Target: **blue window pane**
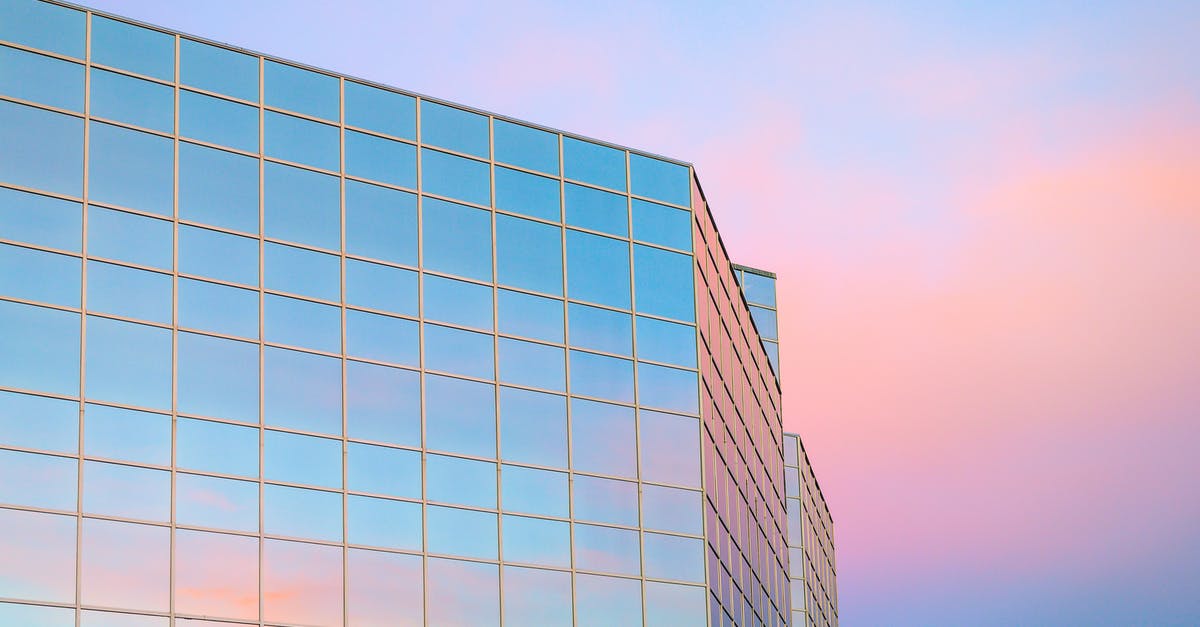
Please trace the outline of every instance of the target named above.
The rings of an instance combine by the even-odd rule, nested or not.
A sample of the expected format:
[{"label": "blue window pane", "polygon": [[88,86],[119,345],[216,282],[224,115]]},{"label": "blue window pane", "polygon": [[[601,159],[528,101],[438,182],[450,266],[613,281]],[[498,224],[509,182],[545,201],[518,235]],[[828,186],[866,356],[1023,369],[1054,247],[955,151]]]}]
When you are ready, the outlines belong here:
[{"label": "blue window pane", "polygon": [[340,169],[340,143],[337,127],[283,114],[267,111],[264,117],[264,152],[267,156],[323,169],[336,171]]},{"label": "blue window pane", "polygon": [[265,350],[264,379],[264,422],[271,425],[329,434],[340,434],[342,425],[341,410],[341,359],[270,347]]},{"label": "blue window pane", "polygon": [[109,119],[166,133],[172,133],[174,129],[174,90],[168,86],[107,71],[96,69],[91,74],[91,114],[97,117]]},{"label": "blue window pane", "polygon": [[642,484],[642,525],[648,529],[654,529],[699,535],[703,533],[703,525],[702,494],[696,491]]},{"label": "blue window pane", "polygon": [[628,243],[619,240],[568,230],[567,235],[568,297],[626,309],[630,307],[629,258]]},{"label": "blue window pane", "polygon": [[93,15],[91,27],[91,62],[98,64],[119,68],[167,81],[174,81],[174,36],[169,34]]},{"label": "blue window pane", "polygon": [[75,257],[4,244],[0,244],[0,290],[0,294],[10,297],[38,301],[57,305],[80,307],[81,261]]},{"label": "blue window pane", "polygon": [[414,451],[355,443],[349,443],[347,451],[347,486],[349,490],[396,497],[420,499],[422,494],[421,485],[421,453]]},{"label": "blue window pane", "polygon": [[172,250],[173,230],[171,222],[93,206],[88,206],[88,252],[90,256],[106,258],[169,270],[172,266]]},{"label": "blue window pane", "polygon": [[41,195],[0,187],[0,231],[7,239],[76,252],[80,251],[82,239],[82,209],[80,204]]},{"label": "blue window pane", "polygon": [[639,403],[647,406],[685,413],[694,414],[698,413],[698,378],[695,372],[643,363],[638,364]]},{"label": "blue window pane", "polygon": [[559,173],[558,135],[550,132],[496,119],[493,124],[495,160],[555,175]]},{"label": "blue window pane", "polygon": [[573,480],[573,493],[574,517],[579,520],[634,526],[638,525],[638,483],[608,479],[576,474]]},{"label": "blue window pane", "polygon": [[353,356],[405,365],[420,366],[419,324],[415,321],[353,310],[348,310],[346,316],[346,352]]},{"label": "blue window pane", "polygon": [[256,344],[181,332],[178,336],[178,408],[180,412],[204,416],[211,416],[258,424],[258,377],[259,363],[258,348]]},{"label": "blue window pane", "polygon": [[340,248],[340,191],[338,178],[297,168],[267,162],[265,166],[264,185],[265,234],[269,237],[283,239],[334,250]]},{"label": "blue window pane", "polygon": [[185,418],[179,418],[177,422],[176,445],[176,463],[179,467],[200,471],[256,478],[259,474],[259,429],[215,422]]},{"label": "blue window pane", "polygon": [[500,403],[501,455],[504,460],[549,466],[567,467],[567,426],[565,397],[513,388],[500,387]]},{"label": "blue window pane", "polygon": [[636,239],[688,251],[692,251],[692,221],[690,212],[633,198],[632,205],[633,236]]},{"label": "blue window pane", "polygon": [[93,122],[90,127],[89,180],[89,193],[92,200],[119,205],[165,216],[173,216],[174,147],[172,140],[146,133],[119,128],[111,125]]},{"label": "blue window pane", "polygon": [[431,501],[450,504],[489,508],[497,508],[496,478],[497,472],[496,464],[454,457],[429,454],[425,460],[426,498]]},{"label": "blue window pane", "polygon": [[147,271],[95,261],[88,261],[88,310],[167,324],[172,322],[172,277],[168,274]]},{"label": "blue window pane", "polygon": [[769,361],[775,373],[779,373],[779,350],[777,342],[763,342],[763,346]]},{"label": "blue window pane", "polygon": [[183,142],[179,147],[179,214],[181,219],[195,221],[250,233],[257,233],[259,225],[259,163],[257,159]]},{"label": "blue window pane", "polygon": [[264,339],[269,342],[335,353],[341,353],[341,311],[339,307],[268,294],[264,298]]},{"label": "blue window pane", "polygon": [[0,300],[0,353],[7,357],[0,361],[0,385],[75,396],[79,393],[80,322],[78,314]]},{"label": "blue window pane", "polygon": [[[547,627],[568,627],[572,626],[572,590],[570,573],[512,566],[504,566],[504,622],[509,625],[537,625]],[[506,540],[506,554],[509,545]]]},{"label": "blue window pane", "polygon": [[637,320],[638,358],[674,364],[686,367],[696,367],[697,340],[695,327],[638,316]]},{"label": "blue window pane", "polygon": [[0,444],[21,447],[74,454],[78,447],[78,402],[4,391],[0,391]]},{"label": "blue window pane", "polygon": [[492,385],[433,375],[425,375],[426,446],[431,449],[494,458],[496,451],[496,422],[495,389]]},{"label": "blue window pane", "polygon": [[763,339],[778,340],[777,316],[776,311],[751,305],[749,308],[756,327],[759,333]]},{"label": "blue window pane", "polygon": [[8,96],[75,111],[83,111],[83,99],[84,71],[81,65],[0,45],[0,92]]},{"label": "blue window pane", "polygon": [[563,148],[564,174],[567,178],[622,191],[626,191],[625,153],[620,150],[569,137],[563,137]]},{"label": "blue window pane", "polygon": [[489,157],[489,140],[488,117],[426,100],[421,102],[421,139],[423,143],[438,146],[484,158]]},{"label": "blue window pane", "polygon": [[[636,576],[641,573],[639,540],[637,531],[581,524],[574,524],[574,535],[575,565],[578,569]],[[626,623],[605,623],[609,624],[628,624]]]},{"label": "blue window pane", "polygon": [[342,496],[338,493],[273,485],[263,485],[263,527],[266,534],[338,542],[342,540]]},{"label": "blue window pane", "polygon": [[[428,562],[428,625],[470,625],[474,627],[498,627],[500,614],[498,566],[491,564],[471,563],[453,560],[430,558]],[[466,581],[473,582],[468,587],[462,584]]]},{"label": "blue window pane", "polygon": [[430,324],[425,324],[424,329],[425,353],[425,365],[427,369],[487,379],[495,378],[493,336],[484,334]]},{"label": "blue window pane", "polygon": [[[74,610],[70,608],[12,603],[0,603],[0,623],[30,627],[60,627],[74,624]],[[27,594],[8,594],[7,596],[16,598],[31,596]],[[74,532],[73,527],[70,532],[73,538]],[[27,515],[14,513],[12,515]]]},{"label": "blue window pane", "polygon": [[695,299],[693,261],[691,256],[635,244],[634,249],[635,288],[637,298],[636,306],[638,311],[690,322],[695,321]]},{"label": "blue window pane", "polygon": [[350,544],[420,551],[422,546],[422,520],[420,504],[351,495],[347,497],[348,540]]},{"label": "blue window pane", "polygon": [[266,480],[338,489],[342,484],[342,458],[340,441],[335,439],[309,436],[268,430],[263,432],[263,475]]},{"label": "blue window pane", "polygon": [[45,50],[82,59],[85,55],[86,13],[36,0],[10,0],[0,5],[0,38]]},{"label": "blue window pane", "polygon": [[633,385],[633,363],[627,360],[572,350],[570,354],[571,386],[572,393],[587,396],[632,403],[634,394]]},{"label": "blue window pane", "polygon": [[552,342],[563,342],[564,328],[563,301],[526,294],[501,289],[498,293],[498,313],[499,329],[501,333],[516,335]]},{"label": "blue window pane", "polygon": [[346,174],[378,181],[394,185],[412,188],[416,188],[416,148],[412,145],[353,131],[346,131],[345,141],[346,145]]},{"label": "blue window pane", "polygon": [[561,228],[523,219],[498,214],[496,218],[497,274],[499,283],[535,291],[557,295],[561,295],[563,290]]},{"label": "blue window pane", "polygon": [[635,417],[632,409],[614,405],[579,399],[571,399],[572,463],[574,470],[630,477],[636,476],[637,469]]},{"label": "blue window pane", "polygon": [[345,115],[345,123],[350,126],[354,126],[407,139],[415,139],[415,99],[410,96],[348,81],[344,82]]},{"label": "blue window pane", "polygon": [[179,269],[181,273],[197,275],[254,286],[258,285],[258,270],[259,244],[258,240],[184,225],[179,226]]},{"label": "blue window pane", "polygon": [[187,39],[180,38],[180,79],[182,83],[209,91],[256,102],[259,94],[259,65],[257,57],[227,49]]},{"label": "blue window pane", "polygon": [[256,533],[258,529],[259,495],[259,484],[255,482],[201,476],[179,473],[176,477],[176,496],[175,503],[177,524],[184,525]]},{"label": "blue window pane", "polygon": [[495,167],[495,205],[497,209],[557,222],[561,220],[560,184],[558,180],[500,167]]},{"label": "blue window pane", "polygon": [[0,181],[79,197],[82,192],[83,158],[83,120],[69,116],[0,100],[0,144],[6,147],[0,153]]},{"label": "blue window pane", "polygon": [[280,244],[266,243],[264,250],[264,284],[267,289],[288,292],[310,297],[334,301],[340,301],[340,260],[338,256]]},{"label": "blue window pane", "polygon": [[570,523],[507,515],[503,519],[503,541],[505,561],[565,568],[570,568]]},{"label": "blue window pane", "polygon": [[576,605],[577,627],[605,627],[613,625],[633,625],[642,624],[642,596],[641,584],[637,580],[582,574],[576,576]]},{"label": "blue window pane", "polygon": [[628,199],[624,196],[573,184],[565,184],[565,202],[566,224],[603,232],[624,237],[628,237],[629,227]]},{"label": "blue window pane", "polygon": [[159,414],[88,404],[86,408],[85,431],[85,455],[155,465],[171,465],[172,420],[169,415]]},{"label": "blue window pane", "polygon": [[502,470],[502,507],[505,511],[566,518],[570,512],[568,475],[564,473],[509,465],[503,465]]},{"label": "blue window pane", "polygon": [[501,382],[565,392],[565,356],[562,348],[500,337],[498,345],[499,353],[499,377]]},{"label": "blue window pane", "polygon": [[492,280],[491,216],[489,212],[431,198],[424,198],[422,230],[424,243],[423,264],[426,268],[488,282]]},{"label": "blue window pane", "polygon": [[632,356],[633,333],[631,316],[625,313],[574,303],[568,305],[569,341],[572,346],[624,355]]},{"label": "blue window pane", "polygon": [[427,149],[422,149],[422,188],[424,192],[484,205],[490,205],[491,197],[489,167],[487,163]]},{"label": "blue window pane", "polygon": [[497,515],[493,513],[480,512],[439,506],[428,506],[426,511],[428,523],[427,531],[428,549],[430,553],[494,560],[498,558]]},{"label": "blue window pane", "polygon": [[171,332],[165,329],[89,316],[87,322],[86,395],[91,398],[150,408],[171,408],[171,365],[172,351]]},{"label": "blue window pane", "polygon": [[699,583],[704,583],[704,540],[650,533],[646,533],[644,537],[645,551],[646,575],[652,577]]},{"label": "blue window pane", "polygon": [[83,510],[87,513],[166,522],[170,519],[170,490],[171,472],[91,461],[84,463],[83,494]]},{"label": "blue window pane", "polygon": [[683,206],[690,206],[691,188],[688,167],[633,153],[630,153],[630,163],[631,193]]},{"label": "blue window pane", "polygon": [[745,272],[742,277],[742,283],[743,291],[748,302],[771,307],[776,307],[776,279],[750,272]]},{"label": "blue window pane", "polygon": [[651,626],[670,625],[705,625],[709,597],[705,588],[700,586],[688,586],[648,581],[645,588],[646,606],[646,624]]},{"label": "blue window pane", "polygon": [[418,372],[352,361],[347,361],[346,405],[347,435],[352,438],[376,441],[401,445],[420,446],[421,439],[420,392],[420,378]]},{"label": "blue window pane", "polygon": [[[259,144],[259,121],[257,108],[227,100],[184,90],[180,94],[180,134],[207,142],[219,144],[250,152],[258,152]],[[267,113],[268,125],[275,114]]]},{"label": "blue window pane", "polygon": [[493,326],[493,288],[487,286],[426,274],[423,275],[424,289],[423,297],[424,315],[426,319],[490,330]]},{"label": "blue window pane", "polygon": [[347,253],[413,266],[417,265],[417,204],[415,195],[355,181],[346,181],[346,247]]},{"label": "blue window pane", "polygon": [[180,327],[211,331],[218,333],[257,339],[259,332],[259,294],[255,291],[185,278],[179,278],[178,319]]},{"label": "blue window pane", "polygon": [[412,271],[347,258],[345,266],[346,300],[348,305],[381,310],[405,315],[416,316],[418,308],[418,274]]},{"label": "blue window pane", "polygon": [[264,101],[266,105],[290,110],[309,115],[335,121],[339,119],[339,80],[335,77],[267,60],[264,65],[264,74],[265,92]]},{"label": "blue window pane", "polygon": [[0,503],[24,506],[74,511],[76,507],[76,493],[78,482],[78,462],[74,459],[0,449],[0,474],[7,479],[0,485]]}]

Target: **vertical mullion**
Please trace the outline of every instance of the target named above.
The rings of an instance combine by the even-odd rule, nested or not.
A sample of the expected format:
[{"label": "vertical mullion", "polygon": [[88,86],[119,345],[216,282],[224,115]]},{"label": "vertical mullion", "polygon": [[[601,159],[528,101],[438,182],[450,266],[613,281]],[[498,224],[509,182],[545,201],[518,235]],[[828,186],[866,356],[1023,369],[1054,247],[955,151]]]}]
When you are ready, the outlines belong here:
[{"label": "vertical mullion", "polygon": [[424,249],[423,222],[424,206],[422,165],[423,153],[421,114],[423,99],[417,96],[414,100],[415,121],[417,212],[417,268],[419,352],[419,401],[421,437],[420,444],[421,502],[422,541],[421,545],[422,559],[422,625],[428,625],[429,589],[428,514],[426,482],[427,458],[426,435],[426,400],[424,295]]},{"label": "vertical mullion", "polygon": [[493,318],[492,323],[493,353],[494,431],[495,435],[494,452],[495,462],[496,500],[494,504],[496,511],[497,566],[498,572],[497,586],[499,615],[499,625],[504,626],[504,574],[503,517],[501,511],[502,496],[501,453],[499,352],[498,305],[498,256],[497,225],[498,215],[495,210],[495,146],[494,117],[488,116],[489,152],[490,220],[491,225],[492,307]]},{"label": "vertical mullion", "polygon": [[264,484],[265,448],[265,432],[263,426],[265,422],[265,348],[263,342],[265,335],[265,264],[264,260],[265,244],[265,166],[263,158],[265,151],[265,60],[258,56],[259,91],[258,98],[258,201],[258,303],[258,392],[258,430],[259,434],[258,461],[258,601],[259,610],[258,624],[263,626],[265,618],[264,585],[265,571],[265,541],[264,510],[265,488]]},{"label": "vertical mullion", "polygon": [[89,197],[90,145],[91,30],[92,12],[85,12],[85,42],[83,143],[81,225],[81,268],[79,372],[77,439],[76,459],[77,463],[76,508],[74,624],[78,627],[81,623],[83,515],[83,463],[85,423],[86,356],[87,287],[88,201]]},{"label": "vertical mullion", "polygon": [[630,306],[632,344],[635,432],[634,445],[637,494],[638,532],[642,625],[646,622],[646,600],[645,539],[644,526],[642,516],[642,481],[640,443],[640,398],[639,377],[640,365],[638,361],[635,271],[635,262],[633,236],[630,164],[630,155],[628,151],[623,151],[625,162],[625,198],[627,214],[627,237],[629,269]]},{"label": "vertical mullion", "polygon": [[575,559],[575,524],[573,500],[574,484],[573,452],[571,386],[569,326],[567,243],[567,230],[565,224],[565,192],[563,146],[563,136],[557,133],[558,156],[559,214],[558,219],[561,239],[563,336],[565,367],[565,405],[566,413],[568,499],[569,557],[571,585],[571,607],[573,623],[579,623],[576,608],[576,589],[577,579]]},{"label": "vertical mullion", "polygon": [[341,398],[342,421],[341,425],[342,473],[342,554],[343,624],[349,625],[349,587],[350,583],[348,545],[348,481],[347,374],[346,325],[347,321],[346,302],[346,242],[345,233],[346,215],[345,204],[346,192],[345,163],[345,101],[344,78],[339,77],[339,205],[340,209],[339,230],[340,308]]},{"label": "vertical mullion", "polygon": [[172,353],[171,366],[172,370],[171,427],[170,511],[169,516],[170,528],[169,551],[169,602],[168,607],[170,620],[174,621],[175,614],[176,550],[176,460],[176,449],[178,398],[178,365],[179,327],[178,304],[179,281],[178,260],[179,221],[179,159],[180,149],[178,136],[179,132],[180,92],[180,39],[177,35],[173,37],[174,45],[173,124],[173,185],[172,196],[173,214],[172,233],[173,237],[172,254]]}]

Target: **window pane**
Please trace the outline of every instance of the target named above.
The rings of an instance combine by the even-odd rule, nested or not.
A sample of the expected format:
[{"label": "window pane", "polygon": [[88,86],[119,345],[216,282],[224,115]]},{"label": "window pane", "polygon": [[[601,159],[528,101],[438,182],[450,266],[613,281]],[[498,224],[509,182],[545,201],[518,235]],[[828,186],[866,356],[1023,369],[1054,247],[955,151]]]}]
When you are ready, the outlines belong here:
[{"label": "window pane", "polygon": [[93,15],[91,32],[92,62],[127,70],[167,81],[174,81],[174,36],[161,32]]},{"label": "window pane", "polygon": [[498,281],[503,284],[556,295],[563,293],[561,228],[498,214],[496,226]]},{"label": "window pane", "polygon": [[168,610],[170,591],[170,528],[84,518],[82,525],[81,578],[81,600],[82,604],[163,612]]},{"label": "window pane", "polygon": [[179,278],[178,315],[179,326],[256,339],[259,333],[259,292],[191,279]]},{"label": "window pane", "polygon": [[342,484],[342,461],[341,444],[338,440],[267,430],[264,433],[263,456],[263,475],[266,480],[331,488],[339,488]]},{"label": "window pane", "polygon": [[0,187],[0,230],[6,239],[76,252],[80,251],[82,239],[82,209],[80,204],[41,195]]},{"label": "window pane", "polygon": [[88,316],[87,333],[86,393],[91,398],[144,407],[169,409],[171,405],[171,370],[172,344],[170,330]]},{"label": "window pane", "polygon": [[180,81],[185,84],[246,100],[257,101],[259,94],[259,65],[256,57],[231,50],[187,39],[180,38]]},{"label": "window pane", "polygon": [[631,356],[633,340],[632,318],[629,314],[573,303],[568,305],[570,344],[577,347]]},{"label": "window pane", "polygon": [[767,355],[769,361],[775,373],[779,373],[779,353],[778,344],[774,342],[766,341],[762,344]]},{"label": "window pane", "polygon": [[264,422],[271,425],[330,434],[341,434],[341,359],[270,347],[265,350],[264,380]]},{"label": "window pane", "polygon": [[425,274],[423,275],[424,287],[423,300],[425,319],[490,330],[493,326],[493,291],[492,287]]},{"label": "window pane", "polygon": [[283,114],[267,111],[264,116],[264,155],[327,170],[340,170],[340,143],[337,127]]},{"label": "window pane", "polygon": [[174,145],[170,139],[101,123],[93,122],[90,127],[89,192],[91,200],[109,203],[166,216],[173,216],[174,160]]},{"label": "window pane", "polygon": [[0,5],[0,38],[45,50],[82,59],[85,55],[86,14],[81,11],[33,0],[13,0]]},{"label": "window pane", "polygon": [[0,474],[9,479],[0,485],[0,502],[15,505],[72,511],[76,509],[76,492],[78,480],[78,462],[74,459],[0,449]]},{"label": "window pane", "polygon": [[357,496],[347,496],[348,540],[351,544],[420,551],[422,546],[422,531],[421,504]]},{"label": "window pane", "polygon": [[699,424],[696,419],[650,411],[642,411],[640,425],[642,459],[641,472],[644,480],[696,487],[700,487],[700,449]]},{"label": "window pane", "polygon": [[168,324],[172,323],[172,277],[168,274],[147,271],[95,261],[88,261],[87,298],[89,310]]},{"label": "window pane", "polygon": [[775,279],[765,276],[750,272],[745,272],[742,278],[742,286],[747,302],[755,303],[770,307],[776,307],[776,292]]},{"label": "window pane", "polygon": [[433,375],[425,375],[426,446],[431,449],[493,458],[496,450],[495,431],[495,389],[492,385]]},{"label": "window pane", "polygon": [[177,423],[176,444],[176,463],[179,467],[215,473],[256,477],[259,473],[259,429],[202,420],[179,418]]},{"label": "window pane", "polygon": [[82,65],[69,62],[0,45],[0,93],[13,97],[80,112],[83,110],[84,70]]},{"label": "window pane", "polygon": [[214,617],[254,620],[258,618],[258,588],[259,544],[256,538],[183,530],[175,533],[175,566],[174,579],[176,612]]},{"label": "window pane", "polygon": [[75,396],[79,393],[80,323],[78,314],[11,302],[0,301],[0,353],[7,357],[0,361],[0,385]]},{"label": "window pane", "polygon": [[635,287],[638,311],[690,322],[695,320],[695,293],[693,285],[693,262],[691,256],[662,250],[640,245],[634,245]]},{"label": "window pane", "polygon": [[568,230],[567,235],[568,293],[569,298],[588,301],[625,309],[630,308],[629,259],[628,244],[619,240]]},{"label": "window pane", "polygon": [[[255,533],[259,527],[259,484],[252,481],[243,481],[178,473],[176,477],[176,488],[175,503],[177,524]],[[254,474],[257,475],[257,432],[255,432],[255,447]]]},{"label": "window pane", "polygon": [[350,490],[404,498],[420,499],[422,494],[421,485],[421,456],[419,452],[380,446],[355,443],[349,443],[347,451],[347,488]]},{"label": "window pane", "polygon": [[495,378],[493,336],[489,335],[434,325],[427,323],[424,327],[425,351],[425,367],[430,370],[434,370],[486,379]]},{"label": "window pane", "polygon": [[547,516],[564,517],[569,516],[569,485],[567,473],[535,469],[509,465],[505,465],[501,468],[503,509],[510,512],[516,512]]},{"label": "window pane", "polygon": [[264,62],[265,105],[291,110],[313,116],[335,121],[339,119],[339,80],[335,77],[268,60]]},{"label": "window pane", "polygon": [[537,625],[545,627],[559,626],[568,627],[572,624],[572,603],[571,578],[570,573],[509,566],[504,566],[504,620],[507,625]]},{"label": "window pane", "polygon": [[507,334],[518,335],[540,340],[559,343],[563,342],[564,326],[562,301],[500,289],[498,293],[498,310],[499,332]]},{"label": "window pane", "polygon": [[632,202],[633,218],[633,234],[636,239],[684,250],[692,251],[692,221],[690,212],[633,198]]},{"label": "window pane", "polygon": [[425,464],[426,472],[426,497],[429,501],[486,508],[497,508],[496,483],[497,468],[494,463],[431,454],[426,456]]},{"label": "window pane", "polygon": [[500,380],[505,383],[534,387],[558,391],[565,391],[565,356],[562,348],[500,337],[498,346],[499,350],[499,360]]},{"label": "window pane", "polygon": [[642,489],[642,523],[645,528],[679,532],[699,535],[703,533],[702,508],[701,492],[643,484]]},{"label": "window pane", "polygon": [[262,591],[263,618],[270,622],[312,624],[341,624],[343,615],[342,601],[343,597],[342,548],[276,540],[263,540]]},{"label": "window pane", "polygon": [[350,126],[354,126],[407,139],[415,139],[415,99],[410,96],[348,81],[344,82],[345,115],[345,123]]},{"label": "window pane", "polygon": [[557,222],[561,221],[560,196],[560,184],[558,180],[534,175],[501,167],[495,167],[495,205],[497,209]]},{"label": "window pane", "polygon": [[417,204],[415,195],[355,181],[346,181],[346,249],[348,253],[411,266],[417,265]]},{"label": "window pane", "polygon": [[572,463],[575,470],[630,477],[636,476],[635,420],[633,410],[629,408],[579,399],[571,399]]},{"label": "window pane", "polygon": [[339,179],[335,177],[279,164],[267,163],[265,167],[265,234],[269,237],[283,239],[333,250],[340,249],[340,200]]},{"label": "window pane", "polygon": [[498,566],[491,564],[482,564],[435,558],[429,558],[428,563],[428,609],[427,624],[432,625],[470,625],[475,627],[499,626],[499,579]]},{"label": "window pane", "polygon": [[347,130],[345,136],[346,151],[345,170],[347,175],[365,178],[403,187],[416,188],[416,148],[412,145],[354,131]]},{"label": "window pane", "polygon": [[642,363],[638,364],[639,403],[647,406],[685,413],[698,414],[698,378],[695,372]]},{"label": "window pane", "polygon": [[94,68],[91,75],[90,98],[91,115],[166,133],[173,133],[175,112],[174,101],[174,90],[168,86]]},{"label": "window pane", "polygon": [[631,193],[689,207],[691,192],[688,167],[633,153],[630,154]]},{"label": "window pane", "polygon": [[634,399],[633,378],[633,363],[627,360],[572,350],[570,354],[571,384],[571,393],[631,403]]},{"label": "window pane", "polygon": [[80,307],[81,261],[75,257],[4,244],[0,244],[0,290],[0,294],[9,297],[25,299],[72,307]]},{"label": "window pane", "polygon": [[100,257],[169,270],[172,266],[172,222],[89,205],[88,210],[88,252],[90,257]]},{"label": "window pane", "polygon": [[79,197],[82,192],[83,160],[83,128],[81,119],[0,100],[0,144],[7,148],[0,152],[0,181]]},{"label": "window pane", "polygon": [[347,258],[345,267],[346,295],[347,304],[413,316],[417,316],[418,300],[417,272]]},{"label": "window pane", "polygon": [[507,515],[503,519],[503,535],[504,557],[505,561],[568,568],[571,562],[570,535],[570,523]]},{"label": "window pane", "polygon": [[635,526],[638,524],[638,483],[614,480],[576,474],[573,479],[573,489],[574,517],[578,520]]},{"label": "window pane", "polygon": [[778,340],[777,316],[776,311],[751,305],[749,308],[756,328],[763,339]]},{"label": "window pane", "polygon": [[87,404],[85,424],[85,455],[155,465],[169,466],[171,462],[172,419],[169,415],[151,413],[92,404]]},{"label": "window pane", "polygon": [[496,119],[493,124],[493,128],[496,160],[555,175],[559,173],[558,135],[550,132]]},{"label": "window pane", "polygon": [[424,192],[483,205],[490,205],[491,200],[489,167],[487,163],[423,148],[421,152],[422,166],[422,188]]},{"label": "window pane", "polygon": [[347,607],[349,623],[353,625],[388,625],[409,627],[422,624],[424,612],[424,592],[423,561],[421,556],[405,555],[357,549],[349,549],[347,556]]},{"label": "window pane", "polygon": [[74,454],[78,447],[78,402],[4,391],[0,391],[0,444]]},{"label": "window pane", "polygon": [[84,463],[83,496],[83,510],[87,513],[164,522],[170,520],[170,472],[122,465],[88,461]]},{"label": "window pane", "polygon": [[264,251],[264,259],[265,285],[267,289],[282,291],[333,301],[340,301],[340,260],[338,256],[280,244],[266,243]]},{"label": "window pane", "polygon": [[697,344],[695,327],[638,316],[637,320],[638,358],[669,363],[692,368],[696,367],[696,358]]},{"label": "window pane", "polygon": [[420,362],[419,353],[419,324],[414,321],[352,310],[348,310],[346,321],[346,352],[354,356],[406,365],[418,366]]},{"label": "window pane", "polygon": [[347,361],[347,386],[346,393],[348,437],[405,445],[421,446],[420,389],[419,374],[412,371],[352,361]]},{"label": "window pane", "polygon": [[191,333],[181,332],[178,336],[178,361],[177,402],[179,412],[196,415],[217,417],[257,424],[259,415],[258,407],[259,351],[257,344],[230,340]]},{"label": "window pane", "polygon": [[[67,516],[4,509],[0,509],[0,525],[5,531],[0,537],[0,553],[6,557],[0,561],[0,597],[38,601],[73,603],[75,595],[76,518]],[[9,618],[4,609],[0,609],[0,621]],[[70,625],[74,617],[69,614],[66,622]],[[7,624],[24,625],[29,623],[13,622]]]},{"label": "window pane", "polygon": [[267,294],[264,298],[264,339],[269,342],[284,344],[335,353],[341,353],[341,311],[339,307]]},{"label": "window pane", "polygon": [[658,534],[644,533],[646,576],[699,583],[704,583],[704,540]]},{"label": "window pane", "polygon": [[[180,134],[206,142],[224,145],[245,151],[257,153],[259,148],[259,120],[257,108],[227,100],[184,90],[180,92]],[[272,131],[271,121],[276,114],[267,112],[268,131]]]},{"label": "window pane", "polygon": [[646,582],[646,625],[653,627],[672,625],[705,625],[707,608],[707,593],[704,587],[679,585],[656,582]]},{"label": "window pane", "polygon": [[191,274],[215,278],[221,280],[254,286],[258,285],[259,242],[255,239],[231,235],[211,230],[179,225],[179,269],[181,273]]},{"label": "window pane", "polygon": [[641,573],[638,531],[581,524],[574,524],[574,535],[575,567],[582,570],[589,570],[636,576]]},{"label": "window pane", "polygon": [[488,282],[492,280],[491,216],[489,212],[431,198],[423,198],[423,222],[422,226],[424,243],[423,264],[426,268]]},{"label": "window pane", "polygon": [[[74,625],[75,617],[75,612],[73,608],[23,604],[18,603],[0,602],[0,621],[5,624],[20,625],[24,627],[60,627]],[[87,627],[91,627],[91,624],[84,623]],[[31,4],[36,0],[30,0]]]},{"label": "window pane", "polygon": [[423,143],[438,146],[484,158],[489,157],[489,141],[488,118],[479,114],[424,100],[421,104],[421,138]]},{"label": "window pane", "polygon": [[428,550],[430,553],[495,560],[498,556],[497,525],[497,514],[429,505],[426,512],[428,524],[427,529]]},{"label": "window pane", "polygon": [[342,541],[342,495],[338,493],[266,484],[263,488],[263,529],[266,534],[338,542]]},{"label": "window pane", "polygon": [[501,386],[500,393],[501,455],[504,460],[565,468],[567,464],[566,405],[565,397]]},{"label": "window pane", "polygon": [[603,232],[624,237],[628,237],[629,225],[628,199],[624,196],[573,184],[566,184],[565,191],[566,224]]},{"label": "window pane", "polygon": [[563,149],[564,173],[566,178],[577,180],[622,191],[626,190],[625,153],[617,149],[569,137],[563,137]]}]

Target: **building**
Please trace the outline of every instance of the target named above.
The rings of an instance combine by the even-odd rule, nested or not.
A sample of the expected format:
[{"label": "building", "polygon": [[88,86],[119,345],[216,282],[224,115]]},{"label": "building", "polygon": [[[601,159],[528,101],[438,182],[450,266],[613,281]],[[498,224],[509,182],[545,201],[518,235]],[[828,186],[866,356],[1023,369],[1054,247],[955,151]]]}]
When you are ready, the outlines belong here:
[{"label": "building", "polygon": [[784,442],[787,501],[789,559],[792,619],[790,624],[796,626],[837,627],[838,613],[833,521],[800,437],[794,434],[785,433]]},{"label": "building", "polygon": [[691,165],[63,4],[36,0],[0,0],[0,478],[0,625],[360,625],[785,625],[790,617],[782,420],[771,343],[759,340],[764,313],[748,306]]}]

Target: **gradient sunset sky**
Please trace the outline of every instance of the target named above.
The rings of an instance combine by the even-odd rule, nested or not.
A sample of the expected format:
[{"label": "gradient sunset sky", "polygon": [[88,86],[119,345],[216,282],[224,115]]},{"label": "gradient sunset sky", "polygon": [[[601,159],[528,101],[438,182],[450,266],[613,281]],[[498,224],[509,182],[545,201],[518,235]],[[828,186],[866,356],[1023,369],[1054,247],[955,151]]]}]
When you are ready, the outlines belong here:
[{"label": "gradient sunset sky", "polygon": [[494,3],[276,0],[95,0],[90,6],[244,47],[694,162],[734,260],[779,273],[786,425],[803,436],[836,522],[841,617],[845,625],[1200,625],[1200,2],[759,3],[510,1]]}]

